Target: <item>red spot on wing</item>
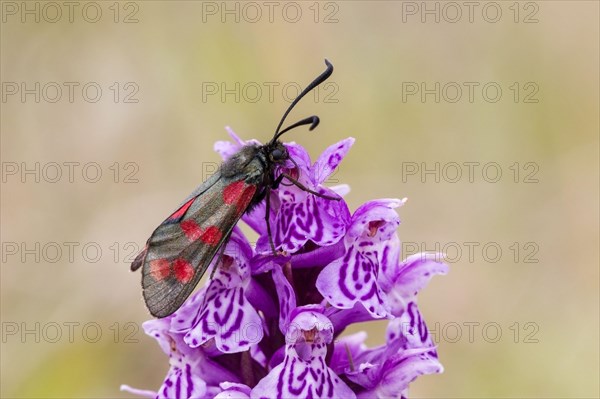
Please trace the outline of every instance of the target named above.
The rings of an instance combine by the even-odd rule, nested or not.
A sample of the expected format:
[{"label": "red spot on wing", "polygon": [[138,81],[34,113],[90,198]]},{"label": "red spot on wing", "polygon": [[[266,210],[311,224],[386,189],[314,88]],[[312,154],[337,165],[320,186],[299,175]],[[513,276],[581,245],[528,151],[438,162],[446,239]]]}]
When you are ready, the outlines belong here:
[{"label": "red spot on wing", "polygon": [[160,281],[168,277],[170,273],[170,268],[169,261],[165,259],[157,259],[149,262],[150,270],[151,274],[155,280]]},{"label": "red spot on wing", "polygon": [[213,246],[217,245],[221,240],[223,235],[222,231],[216,226],[210,226],[204,230],[192,219],[183,221],[179,224],[181,228],[187,237],[190,241],[194,241],[198,240],[198,239],[207,244]]},{"label": "red spot on wing", "polygon": [[187,237],[190,241],[194,241],[202,236],[203,232],[199,225],[192,219],[188,219],[180,223],[181,228]]},{"label": "red spot on wing", "polygon": [[220,229],[216,226],[209,226],[202,234],[200,237],[200,240],[207,244],[212,246],[217,245],[220,241],[223,235]]},{"label": "red spot on wing", "polygon": [[191,280],[193,276],[195,271],[191,264],[184,259],[178,258],[173,263],[173,268],[174,274],[177,280],[182,283],[187,283]]},{"label": "red spot on wing", "polygon": [[196,198],[194,197],[188,201],[184,204],[167,219],[172,220],[173,220],[181,218],[187,211]]},{"label": "red spot on wing", "polygon": [[245,189],[237,203],[238,210],[241,212],[244,212],[250,203],[256,191],[257,187],[253,185],[248,185]]},{"label": "red spot on wing", "polygon": [[226,204],[233,204],[238,202],[243,192],[246,185],[244,181],[240,180],[232,183],[227,186],[223,191],[223,199]]},{"label": "red spot on wing", "polygon": [[243,181],[238,181],[228,185],[223,191],[223,201],[229,205],[234,204],[237,208],[238,212],[243,212],[248,206],[250,202],[256,191],[256,186],[247,184]]}]

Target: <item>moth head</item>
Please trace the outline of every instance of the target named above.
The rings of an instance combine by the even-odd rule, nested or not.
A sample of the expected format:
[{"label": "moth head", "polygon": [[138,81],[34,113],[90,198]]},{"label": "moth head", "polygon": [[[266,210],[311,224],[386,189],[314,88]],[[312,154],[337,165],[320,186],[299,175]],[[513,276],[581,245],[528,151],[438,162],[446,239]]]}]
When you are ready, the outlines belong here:
[{"label": "moth head", "polygon": [[281,142],[277,141],[273,145],[268,154],[269,160],[273,163],[282,163],[289,159],[289,155],[287,150],[285,146]]}]

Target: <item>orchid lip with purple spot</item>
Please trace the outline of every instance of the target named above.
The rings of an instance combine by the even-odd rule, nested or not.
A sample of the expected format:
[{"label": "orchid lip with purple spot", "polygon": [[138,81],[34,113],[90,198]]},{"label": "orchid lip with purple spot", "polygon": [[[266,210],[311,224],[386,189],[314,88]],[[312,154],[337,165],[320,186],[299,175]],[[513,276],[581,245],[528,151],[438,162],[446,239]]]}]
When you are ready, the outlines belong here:
[{"label": "orchid lip with purple spot", "polygon": [[[338,201],[317,197],[294,186],[282,186],[272,191],[270,222],[277,253],[272,254],[267,234],[264,201],[241,219],[259,236],[253,246],[237,226],[221,256],[211,264],[214,273],[203,288],[189,297],[182,307],[166,318],[147,321],[143,326],[146,333],[155,339],[168,358],[170,367],[166,377],[156,390],[142,390],[123,385],[120,389],[143,397],[240,399],[273,398],[368,398],[407,397],[410,383],[420,375],[443,372],[435,345],[417,305],[417,294],[435,274],[444,275],[449,271],[439,254],[414,254],[401,261],[401,246],[397,231],[400,221],[397,210],[407,199],[379,199],[366,202],[351,213],[343,197],[350,191],[347,185],[328,187],[323,184],[338,167],[354,143],[351,137],[329,146],[313,163],[305,149],[296,143],[284,144],[295,163],[289,162],[283,167],[308,188],[323,194],[341,197]],[[343,336],[346,327],[356,323],[388,318],[384,344],[372,348],[365,344],[366,332]],[[223,159],[229,158],[245,145],[259,143],[255,140],[244,141],[227,127],[231,140],[216,142],[215,149]]]}]

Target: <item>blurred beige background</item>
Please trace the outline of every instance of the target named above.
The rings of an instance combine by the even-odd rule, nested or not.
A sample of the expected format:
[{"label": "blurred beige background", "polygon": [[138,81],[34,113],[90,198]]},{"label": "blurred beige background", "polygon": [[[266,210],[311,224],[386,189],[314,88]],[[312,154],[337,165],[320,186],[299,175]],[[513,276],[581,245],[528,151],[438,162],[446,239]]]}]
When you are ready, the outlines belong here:
[{"label": "blurred beige background", "polygon": [[[316,113],[322,125],[312,133],[298,130],[286,137],[305,145],[315,159],[326,146],[351,135],[358,141],[329,183],[346,182],[353,188],[347,199],[352,209],[376,197],[409,197],[400,211],[405,252],[442,249],[452,258],[450,275],[435,278],[420,296],[420,307],[437,340],[445,374],[420,378],[412,387],[411,396],[419,398],[594,398],[599,396],[598,141],[599,5],[594,1],[476,2],[470,7],[461,3],[383,1],[264,3],[161,1],[75,3],[2,2],[1,51],[2,262],[1,271],[1,397],[130,397],[118,391],[120,383],[156,390],[168,368],[167,358],[138,327],[148,316],[140,296],[139,274],[129,273],[129,261],[152,230],[206,175],[219,160],[212,143],[227,137],[223,127],[230,124],[242,137],[268,140],[298,85],[304,86],[324,69],[323,58],[331,59],[336,69],[330,83],[298,106],[288,122]],[[381,343],[384,324],[367,325],[371,344]]]}]

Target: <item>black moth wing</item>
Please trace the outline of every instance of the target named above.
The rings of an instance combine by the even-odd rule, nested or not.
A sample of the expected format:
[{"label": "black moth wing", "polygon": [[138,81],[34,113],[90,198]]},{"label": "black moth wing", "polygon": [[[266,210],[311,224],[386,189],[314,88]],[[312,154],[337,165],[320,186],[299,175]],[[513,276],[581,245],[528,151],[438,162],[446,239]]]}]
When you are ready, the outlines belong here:
[{"label": "black moth wing", "polygon": [[156,228],[147,242],[145,249],[138,254],[130,266],[131,271],[135,271],[141,267],[144,264],[149,244],[152,238],[163,225],[181,221],[191,206],[192,202],[199,196],[205,193],[221,179],[220,171],[218,171],[196,188],[177,208],[172,214],[168,217]]},{"label": "black moth wing", "polygon": [[146,247],[137,257],[131,265],[132,271],[142,267],[142,283],[144,300],[151,314],[156,317],[166,317],[178,309],[194,289],[219,250],[227,241],[235,225],[249,206],[259,186],[247,182],[249,175],[243,171],[231,177],[223,176],[220,170],[192,193],[175,212],[156,228],[147,242]]}]

